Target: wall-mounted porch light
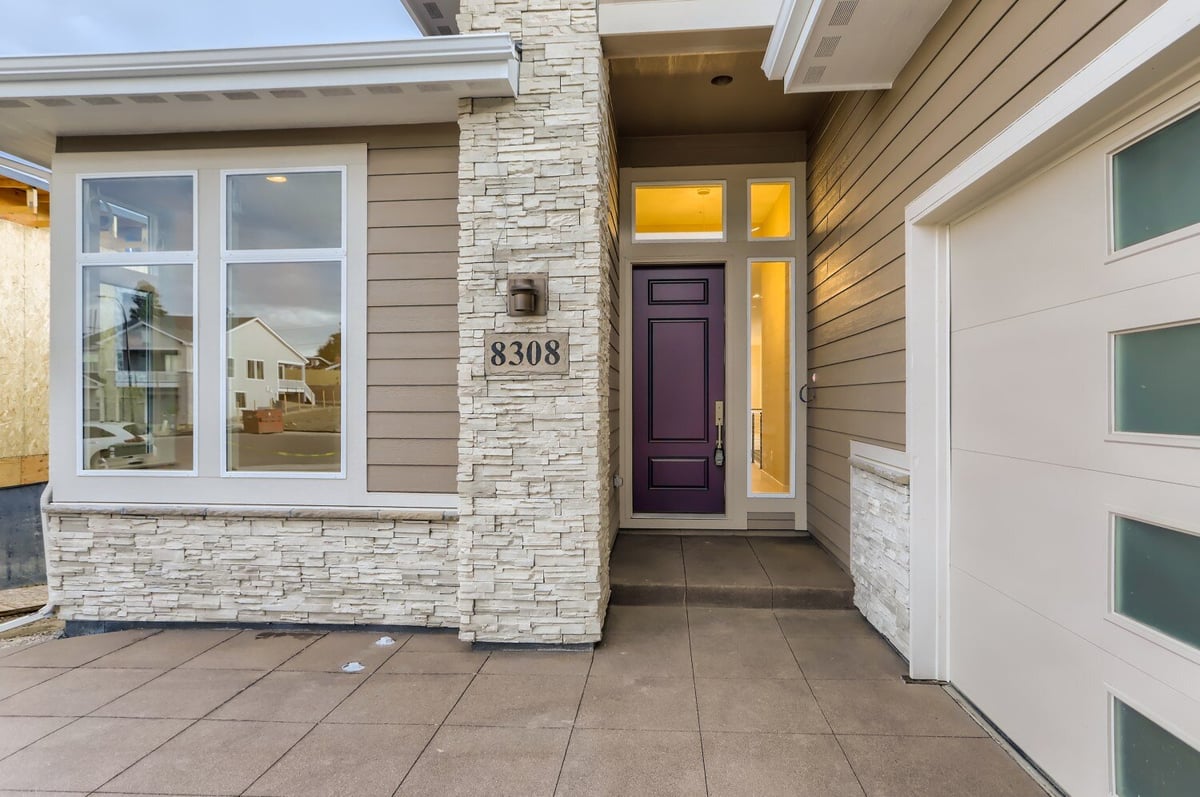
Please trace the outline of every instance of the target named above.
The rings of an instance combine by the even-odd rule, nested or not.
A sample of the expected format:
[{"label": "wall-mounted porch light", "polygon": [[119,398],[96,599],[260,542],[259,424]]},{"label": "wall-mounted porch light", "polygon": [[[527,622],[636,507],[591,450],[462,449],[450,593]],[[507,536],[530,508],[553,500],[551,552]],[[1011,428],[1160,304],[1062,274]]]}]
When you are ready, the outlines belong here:
[{"label": "wall-mounted porch light", "polygon": [[507,284],[507,311],[510,316],[523,316],[546,315],[546,301],[547,279],[544,275],[522,274],[513,274],[508,277]]}]

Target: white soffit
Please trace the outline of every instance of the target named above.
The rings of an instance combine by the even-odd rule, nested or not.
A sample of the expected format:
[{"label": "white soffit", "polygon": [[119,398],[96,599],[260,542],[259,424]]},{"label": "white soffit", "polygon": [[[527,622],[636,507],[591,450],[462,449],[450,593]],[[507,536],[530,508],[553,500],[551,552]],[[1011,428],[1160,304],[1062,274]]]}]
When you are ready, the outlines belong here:
[{"label": "white soffit", "polygon": [[769,78],[784,80],[785,91],[789,93],[889,89],[896,77],[949,4],[948,0],[783,0],[763,63],[763,69]]},{"label": "white soffit", "polygon": [[762,50],[766,45],[771,28],[779,14],[781,0],[599,0],[598,12],[599,28],[606,55],[610,57],[630,57]]},{"label": "white soffit", "polygon": [[197,132],[225,130],[277,129],[444,122],[456,120],[459,98],[516,97],[518,86],[518,54],[507,34],[438,36],[402,41],[173,52],[0,58],[0,145],[17,156],[39,163],[49,163],[57,136]]},{"label": "white soffit", "polygon": [[459,0],[401,0],[413,21],[425,36],[438,36],[459,34],[456,18],[459,7]]}]

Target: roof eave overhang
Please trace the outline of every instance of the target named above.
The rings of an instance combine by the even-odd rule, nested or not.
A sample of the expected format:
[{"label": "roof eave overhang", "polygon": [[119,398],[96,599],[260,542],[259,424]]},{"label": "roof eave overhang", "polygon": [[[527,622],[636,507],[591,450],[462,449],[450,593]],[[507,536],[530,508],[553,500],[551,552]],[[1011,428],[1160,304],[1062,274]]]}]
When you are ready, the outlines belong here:
[{"label": "roof eave overhang", "polygon": [[949,0],[909,0],[902,4],[871,3],[860,0],[783,0],[761,67],[769,79],[782,80],[787,93],[822,92],[890,89],[900,72],[948,6]]},{"label": "roof eave overhang", "polygon": [[474,34],[395,41],[194,51],[28,57],[0,59],[0,99],[229,90],[252,85],[261,89],[298,87],[319,78],[322,85],[368,84],[381,78],[394,83],[399,78],[452,81],[473,78],[503,78],[512,97],[517,93],[517,54],[515,45],[507,34]]},{"label": "roof eave overhang", "polygon": [[0,177],[6,177],[20,182],[31,187],[45,191],[49,191],[50,185],[50,170],[45,168],[7,156],[5,153],[0,152]]},{"label": "roof eave overhang", "polygon": [[456,120],[459,98],[514,97],[518,94],[519,53],[508,34],[474,34],[393,41],[174,52],[0,58],[0,135],[14,155],[47,163],[55,135],[197,132],[209,130],[315,127],[442,122]]}]

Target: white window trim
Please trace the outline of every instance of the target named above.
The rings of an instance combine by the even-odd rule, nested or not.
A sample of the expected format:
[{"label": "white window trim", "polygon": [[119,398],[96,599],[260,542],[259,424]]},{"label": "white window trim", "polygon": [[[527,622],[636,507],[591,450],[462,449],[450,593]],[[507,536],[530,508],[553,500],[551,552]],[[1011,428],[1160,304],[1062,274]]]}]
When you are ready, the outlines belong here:
[{"label": "white window trim", "polygon": [[[55,502],[121,506],[146,503],[204,507],[212,505],[366,507],[456,510],[459,503],[456,494],[368,492],[366,477],[366,327],[367,155],[365,144],[259,148],[62,154],[56,155],[52,186],[59,197],[78,197],[77,176],[82,173],[129,174],[196,170],[199,202],[196,269],[198,313],[195,338],[195,381],[224,392],[226,359],[219,343],[224,333],[219,320],[219,303],[220,221],[212,211],[218,204],[222,169],[262,170],[264,164],[291,170],[332,163],[347,166],[346,266],[343,300],[347,307],[363,310],[345,315],[343,367],[347,389],[344,404],[344,479],[306,479],[300,501],[295,480],[265,477],[235,479],[219,477],[218,451],[198,446],[195,476],[156,481],[151,489],[145,473],[114,471],[110,478],[78,475],[75,459],[65,453],[75,449],[83,402],[76,351],[81,313],[70,323],[56,318],[51,327],[51,452],[51,477]],[[77,209],[66,199],[52,206],[52,306],[78,308],[80,289],[75,253]],[[225,422],[217,401],[196,401],[196,424],[215,432],[213,446],[223,446]]]},{"label": "white window trim", "polygon": [[[795,241],[797,232],[797,210],[796,183],[794,178],[782,177],[784,178],[752,178],[747,180],[746,191],[746,239],[752,243],[765,242]],[[755,184],[782,184],[787,183],[789,187],[790,216],[789,223],[790,234],[786,236],[754,236],[753,231],[753,212],[752,189]]]},{"label": "white window trim", "polygon": [[[631,216],[631,239],[634,244],[678,243],[723,243],[728,241],[729,226],[728,221],[728,181],[724,179],[698,179],[694,180],[640,181],[631,183],[629,202],[629,207],[633,209]],[[705,185],[721,185],[722,227],[720,233],[638,233],[636,227],[636,197],[638,188],[645,187],[702,186]]]},{"label": "white window trim", "polygon": [[915,678],[949,680],[952,671],[948,655],[950,557],[950,352],[949,225],[1065,152],[1104,125],[1114,112],[1144,100],[1147,91],[1194,59],[1200,32],[1200,11],[1193,0],[1168,0],[1008,127],[906,206],[906,437],[911,464],[910,675]]},{"label": "white window trim", "polygon": [[[756,493],[753,489],[753,419],[751,413],[747,413],[746,424],[747,456],[746,487],[747,499],[796,499],[798,450],[796,428],[798,417],[796,313],[797,293],[797,270],[795,258],[752,257],[748,259],[745,271],[746,295],[749,301],[753,303],[752,284],[752,264],[761,262],[766,263],[788,262],[791,287],[789,299],[789,348],[791,367],[789,392],[791,409],[789,483],[787,493]],[[750,368],[751,364],[751,352],[747,349],[745,374],[746,408],[752,409]],[[752,340],[752,307],[748,306],[746,316],[746,342],[749,350]],[[779,239],[754,239],[759,240],[783,240]]]},{"label": "white window trim", "polygon": [[[74,243],[72,249],[74,326],[75,332],[72,347],[74,366],[74,400],[76,404],[72,425],[74,440],[74,467],[76,477],[108,479],[125,476],[128,471],[87,469],[85,463],[86,444],[79,430],[87,421],[88,405],[84,400],[83,355],[84,269],[102,267],[151,266],[187,266],[191,269],[192,285],[192,315],[195,328],[198,303],[198,200],[199,184],[198,173],[193,169],[171,169],[167,170],[132,170],[127,172],[91,171],[74,174],[73,215],[76,221],[70,227]],[[157,252],[84,252],[83,241],[84,218],[80,214],[86,180],[125,178],[150,178],[154,177],[189,177],[192,181],[192,249]],[[197,456],[196,436],[192,434],[192,469],[186,471],[144,469],[137,472],[151,478],[195,477]],[[193,419],[199,398],[197,390],[194,329],[191,396]]]}]

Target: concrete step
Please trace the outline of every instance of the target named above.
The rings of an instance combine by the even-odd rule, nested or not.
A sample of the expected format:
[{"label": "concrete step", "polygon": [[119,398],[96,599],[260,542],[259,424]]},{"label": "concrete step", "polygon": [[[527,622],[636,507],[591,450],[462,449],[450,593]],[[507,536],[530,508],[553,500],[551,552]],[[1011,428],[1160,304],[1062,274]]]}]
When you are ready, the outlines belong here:
[{"label": "concrete step", "polygon": [[611,560],[612,603],[624,605],[684,605],[754,608],[839,609],[853,608],[853,585],[850,578],[825,551],[808,538],[679,535],[674,536],[619,534]]}]

